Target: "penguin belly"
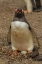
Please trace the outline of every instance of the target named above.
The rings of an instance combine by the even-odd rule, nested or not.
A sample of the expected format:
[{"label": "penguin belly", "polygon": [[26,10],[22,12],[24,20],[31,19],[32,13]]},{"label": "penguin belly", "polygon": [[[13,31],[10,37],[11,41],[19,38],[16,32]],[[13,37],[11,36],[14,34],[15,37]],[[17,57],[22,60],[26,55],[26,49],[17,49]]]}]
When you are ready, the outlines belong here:
[{"label": "penguin belly", "polygon": [[28,24],[24,22],[16,21],[14,22],[12,22],[11,25],[11,40],[12,48],[13,52],[14,50],[27,51],[32,51],[34,46],[33,43],[33,37],[31,32],[28,27]]}]

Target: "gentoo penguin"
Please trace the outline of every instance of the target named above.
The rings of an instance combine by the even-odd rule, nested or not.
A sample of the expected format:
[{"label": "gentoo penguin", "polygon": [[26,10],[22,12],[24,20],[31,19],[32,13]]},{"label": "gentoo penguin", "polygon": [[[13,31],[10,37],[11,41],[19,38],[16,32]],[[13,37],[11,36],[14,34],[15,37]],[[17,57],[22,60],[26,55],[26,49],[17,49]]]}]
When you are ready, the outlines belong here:
[{"label": "gentoo penguin", "polygon": [[32,12],[33,10],[33,5],[31,0],[25,0],[28,12]]},{"label": "gentoo penguin", "polygon": [[40,0],[25,0],[27,7],[28,12],[32,12],[36,9],[41,7],[41,3]]},{"label": "gentoo penguin", "polygon": [[[17,9],[15,12],[15,16],[13,22],[11,22],[11,26],[8,34],[8,42],[11,42],[12,48],[13,51],[17,50],[22,51],[20,52],[24,54],[28,52],[29,53],[31,53],[33,50],[34,46],[33,41],[33,37],[31,29],[28,22],[26,21],[24,13],[22,9]],[[11,36],[10,37],[10,35],[11,35]]]}]

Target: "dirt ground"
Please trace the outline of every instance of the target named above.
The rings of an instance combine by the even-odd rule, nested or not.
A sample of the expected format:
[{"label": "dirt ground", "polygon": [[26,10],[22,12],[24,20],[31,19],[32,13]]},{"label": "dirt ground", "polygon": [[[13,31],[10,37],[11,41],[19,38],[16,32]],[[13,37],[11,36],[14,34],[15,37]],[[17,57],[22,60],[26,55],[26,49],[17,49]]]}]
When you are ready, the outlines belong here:
[{"label": "dirt ground", "polygon": [[[39,61],[34,61],[34,60],[30,58],[29,59],[27,55],[23,55],[20,53],[19,52],[18,56],[15,56],[12,50],[11,49],[11,44],[10,46],[7,42],[7,35],[10,25],[11,21],[13,20],[14,14],[14,10],[17,8],[22,8],[26,5],[25,4],[24,0],[0,0],[0,64],[42,64],[42,61],[37,62]],[[40,45],[39,53],[41,53],[42,55],[42,11],[38,12],[34,12],[26,14],[25,15],[25,16],[31,27],[32,27],[36,34],[39,42],[41,46]],[[41,4],[42,4],[42,0],[41,0]]]}]

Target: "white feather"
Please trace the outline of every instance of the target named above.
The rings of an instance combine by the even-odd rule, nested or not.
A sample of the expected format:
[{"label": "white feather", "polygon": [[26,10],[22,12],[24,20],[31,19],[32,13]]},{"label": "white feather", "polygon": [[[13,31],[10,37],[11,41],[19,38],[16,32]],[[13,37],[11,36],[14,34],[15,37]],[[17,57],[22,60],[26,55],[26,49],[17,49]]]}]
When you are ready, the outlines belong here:
[{"label": "white feather", "polygon": [[11,23],[12,28],[17,29],[28,29],[28,24],[27,24],[24,22],[16,21]]},{"label": "white feather", "polygon": [[11,25],[11,37],[12,49],[15,50],[16,49],[22,51],[27,51],[25,50],[29,51],[32,51],[34,46],[33,43],[33,39],[32,34],[28,27],[29,27],[27,23],[19,21],[14,21],[16,22],[12,22]]}]

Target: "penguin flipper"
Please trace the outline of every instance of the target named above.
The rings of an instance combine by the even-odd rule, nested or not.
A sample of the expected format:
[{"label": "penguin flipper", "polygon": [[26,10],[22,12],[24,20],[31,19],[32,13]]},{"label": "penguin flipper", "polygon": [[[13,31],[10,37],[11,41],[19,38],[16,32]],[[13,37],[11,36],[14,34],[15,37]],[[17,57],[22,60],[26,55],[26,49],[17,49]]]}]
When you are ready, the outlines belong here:
[{"label": "penguin flipper", "polygon": [[11,44],[11,26],[10,26],[7,37],[7,40],[8,44]]}]

